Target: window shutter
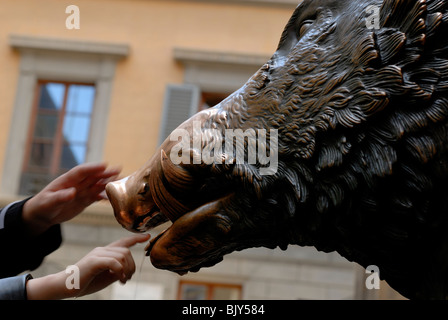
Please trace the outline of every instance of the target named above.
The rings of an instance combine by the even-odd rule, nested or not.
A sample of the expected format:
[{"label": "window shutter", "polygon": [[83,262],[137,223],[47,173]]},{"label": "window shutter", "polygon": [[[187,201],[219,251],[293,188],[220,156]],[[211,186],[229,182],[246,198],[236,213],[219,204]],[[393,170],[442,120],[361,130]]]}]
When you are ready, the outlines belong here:
[{"label": "window shutter", "polygon": [[174,84],[167,85],[164,102],[164,106],[159,135],[159,146],[165,140],[168,135],[182,123],[198,111],[199,99],[200,94],[198,86],[187,84],[180,85]]}]

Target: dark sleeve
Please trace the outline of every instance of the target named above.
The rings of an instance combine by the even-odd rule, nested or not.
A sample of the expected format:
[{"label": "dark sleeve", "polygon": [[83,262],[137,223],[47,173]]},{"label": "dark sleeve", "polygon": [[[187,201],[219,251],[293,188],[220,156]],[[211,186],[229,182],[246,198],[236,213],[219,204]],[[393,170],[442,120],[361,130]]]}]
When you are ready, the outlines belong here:
[{"label": "dark sleeve", "polygon": [[3,279],[0,279],[0,300],[27,300],[26,282],[33,277],[29,274],[19,276],[11,277]]},{"label": "dark sleeve", "polygon": [[3,218],[0,214],[0,245],[0,278],[11,277],[28,270],[34,270],[39,266],[47,255],[59,248],[62,241],[60,225],[53,226],[41,235],[35,236],[28,236],[22,220],[22,212],[23,206],[28,199],[14,203],[3,209],[8,209],[3,212]]}]

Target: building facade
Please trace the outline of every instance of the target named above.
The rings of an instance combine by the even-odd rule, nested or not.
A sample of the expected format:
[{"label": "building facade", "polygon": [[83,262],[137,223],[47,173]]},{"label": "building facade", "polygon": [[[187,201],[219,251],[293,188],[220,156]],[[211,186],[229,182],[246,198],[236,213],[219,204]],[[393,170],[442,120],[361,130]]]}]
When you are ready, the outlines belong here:
[{"label": "building facade", "polygon": [[[297,4],[297,0],[79,0],[71,1],[49,0],[3,0],[0,9],[0,111],[0,206],[38,191],[50,180],[78,163],[103,161],[123,168],[122,175],[127,176],[142,166],[172,129],[197,111],[212,106],[237,89],[274,53],[284,27]],[[323,254],[312,248],[291,247],[286,251],[257,248],[229,254],[219,265],[180,277],[175,274],[153,268],[143,252],[143,245],[132,249],[138,268],[133,280],[125,286],[115,285],[86,298],[91,299],[339,299],[394,298],[399,297],[382,282],[382,290],[370,291],[365,288],[366,272],[335,253]],[[48,257],[40,268],[33,272],[34,277],[58,271],[74,263],[92,249],[128,235],[116,222],[110,205],[105,202],[93,205],[74,220],[63,225],[64,243],[58,251]]]}]

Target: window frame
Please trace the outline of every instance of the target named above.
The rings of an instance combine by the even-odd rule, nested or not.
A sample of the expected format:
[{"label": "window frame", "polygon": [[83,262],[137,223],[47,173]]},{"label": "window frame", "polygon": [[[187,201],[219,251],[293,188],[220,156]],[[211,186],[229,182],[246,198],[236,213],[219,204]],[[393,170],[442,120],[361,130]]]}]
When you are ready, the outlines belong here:
[{"label": "window frame", "polygon": [[238,298],[235,300],[240,300],[242,297],[242,291],[243,289],[241,284],[226,283],[212,282],[199,281],[189,280],[180,280],[179,283],[178,288],[177,299],[179,300],[183,300],[182,297],[182,292],[183,286],[187,285],[200,286],[204,286],[207,288],[206,299],[204,300],[213,300],[213,295],[216,288],[228,288],[237,289],[238,291]]},{"label": "window frame", "polygon": [[[43,173],[47,173],[53,176],[60,175],[66,168],[61,167],[61,158],[64,146],[63,137],[63,123],[68,112],[67,108],[69,87],[72,85],[81,85],[92,86],[96,89],[95,84],[93,83],[74,81],[66,81],[46,79],[38,79],[35,87],[30,122],[28,126],[29,131],[25,148],[22,170],[22,174],[26,172]],[[39,111],[39,103],[41,96],[41,86],[49,83],[55,83],[62,84],[65,86],[62,111],[61,109],[62,114],[58,116],[58,123],[56,129],[57,132],[52,144],[55,148],[52,152],[52,158],[50,163],[50,167],[48,170],[30,165],[30,158],[33,144],[36,140],[34,134],[37,123],[37,118]],[[89,139],[92,125],[90,122],[89,129]],[[89,140],[86,145],[86,149],[88,149]],[[94,111],[92,105],[92,112],[91,117]]]},{"label": "window frame", "polygon": [[21,35],[10,35],[9,41],[12,48],[20,54],[19,74],[13,111],[4,162],[0,188],[0,193],[4,195],[18,196],[25,151],[32,109],[36,83],[40,79],[47,79],[72,82],[95,83],[96,94],[91,123],[91,129],[86,162],[98,162],[103,160],[103,148],[105,143],[110,103],[116,67],[118,62],[129,55],[129,45],[125,44],[108,43],[38,37]]}]

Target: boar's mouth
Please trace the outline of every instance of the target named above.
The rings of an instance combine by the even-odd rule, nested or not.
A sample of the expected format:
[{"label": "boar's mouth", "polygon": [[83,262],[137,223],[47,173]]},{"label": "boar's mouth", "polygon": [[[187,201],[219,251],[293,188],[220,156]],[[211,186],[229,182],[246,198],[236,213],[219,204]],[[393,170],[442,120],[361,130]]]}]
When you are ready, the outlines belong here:
[{"label": "boar's mouth", "polygon": [[231,233],[233,223],[232,218],[224,213],[224,207],[228,207],[228,201],[233,197],[233,193],[213,201],[208,202],[182,215],[168,228],[151,240],[145,249],[146,255],[150,257],[152,263],[156,268],[169,270],[182,275],[188,272],[198,272],[201,268],[212,266],[223,260],[223,255],[234,250],[234,244],[229,242],[229,237]]},{"label": "boar's mouth", "polygon": [[157,205],[154,205],[150,211],[146,214],[143,215],[136,218],[132,226],[132,229],[140,232],[144,232],[148,230],[152,229],[170,220],[160,211],[160,210]]},{"label": "boar's mouth", "polygon": [[162,149],[160,159],[153,164],[150,173],[145,174],[141,171],[134,174],[121,180],[109,183],[106,187],[106,191],[109,200],[114,210],[114,214],[116,219],[123,227],[132,232],[145,232],[154,228],[170,220],[173,222],[178,218],[193,208],[184,204],[185,200],[179,201],[178,198],[187,193],[193,184],[191,174],[181,167],[173,163]]},{"label": "boar's mouth", "polygon": [[[180,274],[197,270],[201,267],[214,265],[222,259],[224,239],[229,232],[232,224],[222,205],[230,195],[229,190],[223,183],[210,183],[210,177],[188,167],[174,164],[162,149],[159,159],[150,163],[150,173],[147,168],[120,182],[112,183],[105,188],[113,208],[117,221],[127,229],[134,232],[146,232],[168,221],[173,223],[167,229],[152,239],[145,249],[154,266],[161,269],[166,269]],[[203,190],[207,183],[207,191]]]},{"label": "boar's mouth", "polygon": [[155,206],[142,221],[144,226],[155,225],[162,217],[171,220],[172,225],[152,239],[145,249],[154,266],[161,269],[167,269],[182,275],[189,271],[196,271],[205,266],[211,266],[222,260],[224,245],[224,240],[230,231],[232,224],[229,217],[223,214],[223,203],[229,199],[231,193],[227,193],[223,184],[218,185],[219,192],[211,192],[208,188],[207,196],[200,191],[199,182],[190,171],[172,162],[162,149],[159,163],[157,163],[149,178],[149,186]]}]

